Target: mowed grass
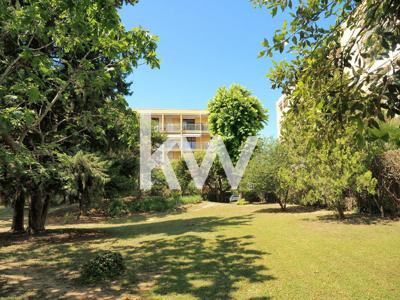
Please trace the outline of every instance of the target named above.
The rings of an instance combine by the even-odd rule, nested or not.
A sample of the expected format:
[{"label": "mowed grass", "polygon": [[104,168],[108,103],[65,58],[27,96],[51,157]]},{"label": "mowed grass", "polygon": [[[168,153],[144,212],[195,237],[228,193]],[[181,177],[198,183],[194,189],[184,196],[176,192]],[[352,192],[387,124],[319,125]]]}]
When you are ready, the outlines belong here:
[{"label": "mowed grass", "polygon": [[[171,214],[149,214],[91,224],[64,225],[50,224],[46,235],[32,238],[11,237],[5,233],[9,224],[9,214],[0,212],[0,296],[4,298],[21,298],[54,299],[60,298],[85,299],[254,299],[400,299],[400,222],[349,216],[346,221],[340,222],[331,217],[331,211],[309,211],[293,206],[283,214],[276,205],[250,205],[220,204],[204,202]],[[79,281],[79,266],[104,249],[119,251],[124,255],[127,267],[126,273],[116,280],[92,286],[82,285]]]}]

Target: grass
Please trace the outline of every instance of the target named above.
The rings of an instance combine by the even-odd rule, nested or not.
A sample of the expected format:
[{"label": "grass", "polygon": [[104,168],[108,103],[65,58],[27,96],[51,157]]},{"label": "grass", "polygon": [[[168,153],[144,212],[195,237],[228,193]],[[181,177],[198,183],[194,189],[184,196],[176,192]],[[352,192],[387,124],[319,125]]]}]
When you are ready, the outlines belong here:
[{"label": "grass", "polygon": [[[55,224],[49,225],[47,234],[33,238],[9,236],[5,232],[6,226],[0,227],[0,297],[46,299],[65,298],[80,299],[191,299],[398,299],[400,294],[400,222],[367,218],[351,215],[344,221],[339,222],[332,217],[330,212],[306,210],[292,206],[283,214],[276,205],[252,205],[220,204],[204,202],[170,214],[143,214],[121,219],[89,224],[59,225]],[[84,286],[77,281],[79,266],[104,248],[121,252],[126,260],[127,271],[120,279],[95,286]],[[2,225],[10,224],[6,212],[0,212]]]},{"label": "grass", "polygon": [[181,203],[184,204],[194,204],[202,202],[202,198],[201,195],[186,195],[181,197]]}]

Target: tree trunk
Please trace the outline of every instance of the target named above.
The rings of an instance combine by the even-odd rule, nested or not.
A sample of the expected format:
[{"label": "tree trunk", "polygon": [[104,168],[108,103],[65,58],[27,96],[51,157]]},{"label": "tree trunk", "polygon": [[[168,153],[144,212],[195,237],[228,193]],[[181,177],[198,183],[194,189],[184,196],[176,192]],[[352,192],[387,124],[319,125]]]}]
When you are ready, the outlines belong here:
[{"label": "tree trunk", "polygon": [[287,189],[283,202],[279,196],[278,198],[278,202],[280,206],[282,211],[285,211],[286,210],[288,195],[289,195],[289,191]]},{"label": "tree trunk", "polygon": [[80,212],[79,213],[79,217],[82,216],[88,216],[88,213],[90,205],[90,197],[87,192],[83,192],[80,196],[79,203]]},{"label": "tree trunk", "polygon": [[379,188],[378,190],[378,193],[375,197],[374,195],[374,200],[380,212],[382,218],[386,217],[385,216],[384,208],[383,203],[383,201],[379,192]]},{"label": "tree trunk", "polygon": [[337,204],[337,210],[339,219],[344,219],[345,217],[344,212],[344,208],[342,204],[341,205],[341,201],[340,200]]},{"label": "tree trunk", "polygon": [[39,233],[45,231],[45,226],[49,204],[50,196],[48,195],[43,196],[43,194],[39,192],[40,193],[35,193],[31,195],[29,215],[29,221],[28,232],[32,234]]},{"label": "tree trunk", "polygon": [[15,200],[13,204],[13,217],[11,229],[13,233],[17,233],[16,234],[25,232],[24,225],[24,212],[25,198],[25,194],[21,192],[22,193],[19,193]]}]

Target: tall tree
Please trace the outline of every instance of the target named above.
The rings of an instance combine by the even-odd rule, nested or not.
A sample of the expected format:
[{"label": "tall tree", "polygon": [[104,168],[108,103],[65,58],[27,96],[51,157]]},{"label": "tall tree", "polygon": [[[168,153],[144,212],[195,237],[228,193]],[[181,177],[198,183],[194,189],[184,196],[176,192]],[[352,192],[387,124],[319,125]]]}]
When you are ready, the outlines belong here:
[{"label": "tall tree", "polygon": [[[331,73],[339,68],[346,74],[352,77],[351,85],[358,91],[362,93],[362,97],[349,100],[343,99],[344,105],[334,106],[323,99],[319,99],[320,105],[331,111],[331,117],[340,123],[343,115],[350,111],[353,115],[353,121],[357,123],[361,131],[365,127],[377,126],[376,117],[385,122],[385,117],[390,119],[400,113],[400,62],[398,54],[400,41],[400,2],[391,0],[325,0],[305,1],[301,0],[297,2],[290,0],[252,0],[256,4],[267,7],[274,17],[280,10],[289,14],[280,29],[276,30],[272,40],[264,40],[265,49],[261,51],[260,56],[273,56],[275,51],[290,53],[291,62],[278,62],[269,75],[274,87],[280,87],[285,94],[291,94],[293,87],[303,72],[307,72],[309,63],[313,61],[314,74]],[[325,64],[323,60],[327,60],[331,63]],[[318,80],[318,74],[314,79]]]},{"label": "tall tree", "polygon": [[268,120],[267,110],[263,108],[261,103],[250,91],[239,85],[232,85],[230,88],[222,87],[218,89],[215,96],[209,101],[208,106],[209,114],[208,121],[210,130],[213,135],[220,135],[225,144],[228,152],[233,160],[238,159],[241,147],[248,137],[256,135],[264,126]]},{"label": "tall tree", "polygon": [[[0,101],[0,134],[2,146],[0,150],[0,168],[1,194],[11,202],[20,199],[30,200],[29,231],[36,232],[44,230],[44,225],[51,196],[60,191],[59,153],[72,155],[82,148],[96,148],[94,141],[107,140],[106,131],[113,126],[106,108],[111,106],[122,111],[127,111],[127,103],[122,96],[129,93],[129,84],[125,79],[142,60],[152,67],[158,67],[159,63],[156,57],[156,38],[141,28],[136,28],[126,31],[121,22],[117,9],[124,4],[136,4],[135,0],[119,1],[85,0],[79,1],[55,0],[0,0]],[[15,228],[24,228],[19,224],[15,224]],[[24,207],[20,203],[13,208]]]}]

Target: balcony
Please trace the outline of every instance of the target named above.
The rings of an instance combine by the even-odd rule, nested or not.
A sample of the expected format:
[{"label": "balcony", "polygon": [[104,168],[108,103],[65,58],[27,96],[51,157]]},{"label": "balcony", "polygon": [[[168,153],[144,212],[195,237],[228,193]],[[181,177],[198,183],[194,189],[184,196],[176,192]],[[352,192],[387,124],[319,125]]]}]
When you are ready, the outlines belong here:
[{"label": "balcony", "polygon": [[183,124],[182,128],[184,132],[185,131],[208,131],[208,125],[206,124]]},{"label": "balcony", "polygon": [[209,144],[209,142],[194,142],[188,141],[187,145],[183,144],[183,149],[181,149],[181,142],[180,140],[176,140],[176,141],[167,142],[165,143],[166,147],[171,148],[172,151],[182,151],[180,150],[187,151],[196,151],[205,150],[208,148]]},{"label": "balcony", "polygon": [[165,124],[165,126],[164,131],[169,132],[180,132],[181,130],[181,128],[180,124],[168,123],[170,124]]}]

